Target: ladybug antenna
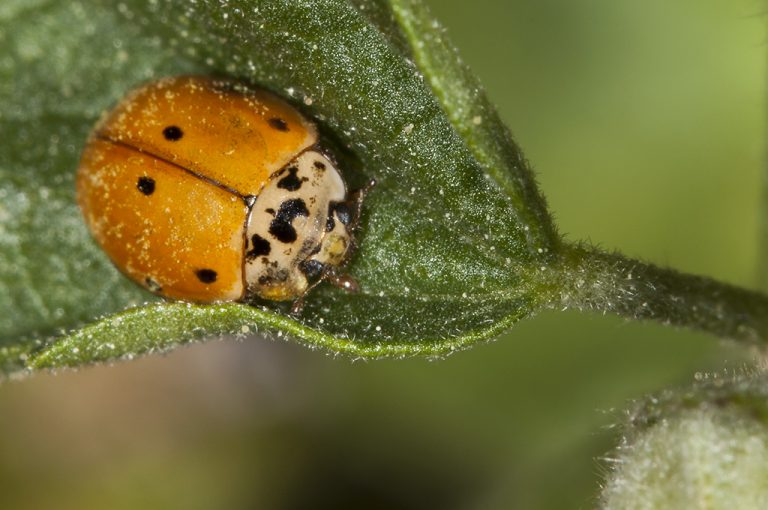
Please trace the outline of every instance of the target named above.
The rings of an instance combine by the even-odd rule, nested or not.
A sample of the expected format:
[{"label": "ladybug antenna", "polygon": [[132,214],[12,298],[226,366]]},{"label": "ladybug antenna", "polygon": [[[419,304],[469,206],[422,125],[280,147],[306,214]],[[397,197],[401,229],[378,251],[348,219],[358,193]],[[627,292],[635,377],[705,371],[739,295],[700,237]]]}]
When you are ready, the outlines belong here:
[{"label": "ladybug antenna", "polygon": [[346,203],[349,204],[352,210],[352,220],[350,226],[350,230],[355,230],[359,224],[363,203],[366,197],[375,186],[376,186],[377,182],[375,178],[371,178],[363,187],[352,192],[349,199]]}]

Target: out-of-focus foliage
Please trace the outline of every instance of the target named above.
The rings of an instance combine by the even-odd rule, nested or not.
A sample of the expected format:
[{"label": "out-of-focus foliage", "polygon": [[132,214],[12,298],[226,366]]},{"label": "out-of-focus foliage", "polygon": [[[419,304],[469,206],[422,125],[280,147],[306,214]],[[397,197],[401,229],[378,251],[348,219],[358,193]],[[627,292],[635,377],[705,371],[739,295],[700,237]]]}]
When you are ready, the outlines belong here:
[{"label": "out-of-focus foliage", "polygon": [[759,509],[768,507],[768,387],[764,373],[735,376],[717,376],[686,389],[671,391],[649,398],[633,410],[626,425],[626,438],[613,457],[613,472],[603,491],[603,506],[606,510],[660,508]]}]

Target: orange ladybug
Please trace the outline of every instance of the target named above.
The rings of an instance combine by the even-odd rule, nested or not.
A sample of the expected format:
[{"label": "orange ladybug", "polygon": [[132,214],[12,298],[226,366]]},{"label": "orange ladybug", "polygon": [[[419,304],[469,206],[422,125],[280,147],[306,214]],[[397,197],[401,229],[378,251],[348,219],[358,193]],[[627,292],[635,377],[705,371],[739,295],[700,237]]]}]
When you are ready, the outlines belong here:
[{"label": "orange ladybug", "polygon": [[318,146],[317,128],[290,105],[266,91],[250,88],[239,82],[194,76],[161,79],[132,91],[96,125],[83,152],[77,175],[77,199],[94,238],[121,271],[150,291],[165,297],[204,303],[232,301],[253,302],[256,297],[269,300],[295,300],[294,311],[300,310],[306,293],[324,279],[348,291],[357,291],[357,282],[338,270],[346,263],[355,245],[353,233],[358,221],[363,198],[375,181],[350,195],[331,155]]}]

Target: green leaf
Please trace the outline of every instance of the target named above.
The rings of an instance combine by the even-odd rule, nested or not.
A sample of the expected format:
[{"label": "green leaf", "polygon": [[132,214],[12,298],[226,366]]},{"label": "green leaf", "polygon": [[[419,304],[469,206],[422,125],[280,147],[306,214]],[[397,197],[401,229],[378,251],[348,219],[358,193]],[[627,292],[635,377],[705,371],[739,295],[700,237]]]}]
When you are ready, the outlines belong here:
[{"label": "green leaf", "polygon": [[[79,0],[6,0],[0,8],[0,46],[8,49],[0,59],[0,198],[0,366],[7,372],[26,367],[73,366],[163,349],[197,338],[246,331],[281,332],[307,344],[366,357],[445,353],[491,337],[554,299],[556,289],[544,273],[553,266],[559,242],[525,162],[474,78],[458,59],[441,29],[417,1],[265,0],[198,1],[174,0]],[[287,98],[319,122],[327,142],[336,147],[352,188],[375,176],[379,183],[365,206],[359,249],[349,268],[364,290],[356,296],[325,287],[312,294],[299,320],[287,317],[283,306],[143,304],[154,300],[119,275],[89,238],[74,202],[73,179],[80,149],[95,119],[134,85],[153,78],[189,73],[226,75],[268,87]],[[53,334],[89,323],[81,329],[56,338]]]}]

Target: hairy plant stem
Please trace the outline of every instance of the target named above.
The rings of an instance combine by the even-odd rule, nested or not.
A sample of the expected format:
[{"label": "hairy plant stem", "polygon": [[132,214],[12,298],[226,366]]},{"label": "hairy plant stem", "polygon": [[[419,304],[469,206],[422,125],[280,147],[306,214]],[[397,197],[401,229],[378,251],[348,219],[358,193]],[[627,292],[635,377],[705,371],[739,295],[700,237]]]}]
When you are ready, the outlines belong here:
[{"label": "hairy plant stem", "polygon": [[721,337],[758,344],[768,343],[768,295],[704,277],[681,273],[672,269],[662,268],[641,261],[629,259],[617,253],[608,253],[581,245],[564,246],[560,286],[560,304],[565,308],[616,314],[630,319],[653,320],[666,324],[704,331]]}]

